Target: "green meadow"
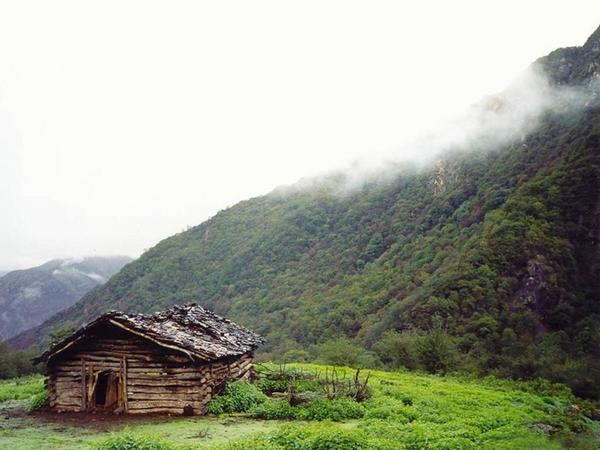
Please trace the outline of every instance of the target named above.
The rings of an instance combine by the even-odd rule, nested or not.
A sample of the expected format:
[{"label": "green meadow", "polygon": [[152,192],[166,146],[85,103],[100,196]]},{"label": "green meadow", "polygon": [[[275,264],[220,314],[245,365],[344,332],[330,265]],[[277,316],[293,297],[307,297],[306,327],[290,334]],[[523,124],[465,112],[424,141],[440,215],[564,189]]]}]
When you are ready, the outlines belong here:
[{"label": "green meadow", "polygon": [[[300,381],[294,385],[295,390],[311,398],[309,402],[290,407],[287,400],[264,395],[278,389],[280,381],[260,380],[256,385],[238,384],[227,390],[210,408],[214,414],[203,417],[166,417],[106,418],[95,415],[67,415],[29,412],[30,401],[43,391],[42,377],[30,377],[0,382],[0,449],[92,449],[115,450],[228,449],[404,449],[408,450],[433,449],[596,449],[600,448],[600,424],[592,419],[596,405],[578,400],[564,386],[541,382],[518,382],[488,378],[480,379],[463,376],[439,376],[410,372],[362,371],[362,380],[368,375],[370,397],[359,401],[317,393],[313,380]],[[284,369],[322,378],[326,371],[331,377],[331,368],[297,363]],[[336,376],[352,381],[353,369],[336,368]],[[267,364],[267,370],[281,370]]]}]

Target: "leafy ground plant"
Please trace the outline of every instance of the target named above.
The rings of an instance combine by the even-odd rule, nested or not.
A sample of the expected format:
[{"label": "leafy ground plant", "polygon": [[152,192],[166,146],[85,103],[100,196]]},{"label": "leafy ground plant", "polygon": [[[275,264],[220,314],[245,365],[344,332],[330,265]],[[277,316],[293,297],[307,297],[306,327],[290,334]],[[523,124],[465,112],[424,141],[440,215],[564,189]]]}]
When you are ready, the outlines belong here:
[{"label": "leafy ground plant", "polygon": [[28,409],[30,412],[39,410],[47,406],[49,401],[47,391],[43,391],[38,393],[32,396],[29,401]]},{"label": "leafy ground plant", "polygon": [[123,432],[112,435],[95,447],[95,450],[183,450],[183,447],[176,446],[175,444],[167,442],[154,435],[136,433],[126,430]]},{"label": "leafy ground plant", "polygon": [[[208,413],[216,415],[226,413],[245,413],[254,418],[273,420],[302,420],[319,421],[326,420],[339,421],[362,418],[364,414],[364,408],[356,399],[363,400],[372,394],[368,384],[368,377],[361,381],[358,370],[353,377],[347,377],[343,370],[340,377],[335,369],[326,368],[322,377],[318,371],[309,372],[296,369],[287,369],[281,366],[276,369],[264,365],[261,369],[259,381],[255,386],[243,380],[229,383],[223,393],[215,398],[209,405]],[[268,398],[265,394],[278,394],[278,398]]]},{"label": "leafy ground plant", "polygon": [[254,385],[242,380],[228,383],[222,394],[218,396],[209,404],[207,412],[211,414],[219,415],[225,413],[245,412],[257,405],[264,403],[267,399],[266,395],[262,392]]},{"label": "leafy ground plant", "polygon": [[39,375],[33,375],[24,377],[5,380],[0,381],[0,403],[12,400],[23,400],[31,398],[31,397],[44,391],[43,377]]},{"label": "leafy ground plant", "polygon": [[[600,423],[591,419],[598,405],[582,403],[568,389],[555,385],[459,376],[438,376],[402,371],[395,372],[371,371],[370,383],[373,396],[364,402],[354,402],[349,399],[328,400],[323,396],[308,403],[291,406],[285,398],[265,400],[251,407],[248,413],[199,417],[118,417],[98,425],[93,423],[99,417],[87,417],[87,422],[69,422],[64,415],[58,415],[54,421],[48,414],[23,414],[29,400],[13,400],[0,405],[0,449],[39,450],[87,450],[91,448],[117,450],[227,449],[308,450],[334,449],[403,450],[497,450],[530,449],[541,450],[564,449],[596,450],[600,441]],[[263,395],[256,386],[232,383],[231,397],[238,397],[242,391],[252,399]],[[284,418],[286,421],[262,420],[249,415],[260,408],[274,415],[268,419]],[[293,369],[312,373],[326,370],[322,365],[294,365]],[[40,390],[41,379],[32,378],[26,382],[37,387],[26,387],[24,380],[19,381],[21,390]],[[337,372],[355,373],[352,369],[336,368]],[[130,429],[121,431],[126,421]],[[334,413],[343,415],[335,421]]]}]

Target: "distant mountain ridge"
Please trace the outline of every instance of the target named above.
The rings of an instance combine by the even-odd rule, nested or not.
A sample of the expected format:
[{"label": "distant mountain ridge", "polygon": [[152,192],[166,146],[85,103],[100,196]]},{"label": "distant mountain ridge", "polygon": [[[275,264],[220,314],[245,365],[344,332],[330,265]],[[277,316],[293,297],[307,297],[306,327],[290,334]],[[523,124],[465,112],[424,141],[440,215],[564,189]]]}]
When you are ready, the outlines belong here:
[{"label": "distant mountain ridge", "polygon": [[6,339],[26,330],[38,325],[54,314],[72,305],[85,294],[95,287],[106,282],[113,275],[133,259],[125,256],[105,256],[51,260],[40,266],[28,269],[12,271],[0,276],[0,339]]},{"label": "distant mountain ridge", "polygon": [[[583,108],[545,113],[533,131],[513,138],[494,149],[478,150],[483,143],[473,142],[474,148],[457,149],[424,169],[407,168],[381,180],[370,180],[344,193],[344,174],[319,179],[309,187],[295,186],[241,202],[188,231],[167,238],[120,271],[110,281],[33,330],[15,337],[10,343],[17,348],[39,343],[45,334],[66,321],[82,323],[112,308],[130,312],[149,312],[192,300],[261,333],[268,340],[262,351],[272,355],[301,355],[306,347],[342,335],[374,351],[393,334],[441,329],[452,337],[465,362],[483,372],[521,378],[540,376],[570,384],[578,394],[600,397],[600,353],[600,114],[598,87],[600,76],[600,28],[583,46],[557,50],[537,61],[554,86],[572,86],[584,97]],[[384,363],[390,352],[378,354]],[[493,105],[490,115],[504,107]]]}]

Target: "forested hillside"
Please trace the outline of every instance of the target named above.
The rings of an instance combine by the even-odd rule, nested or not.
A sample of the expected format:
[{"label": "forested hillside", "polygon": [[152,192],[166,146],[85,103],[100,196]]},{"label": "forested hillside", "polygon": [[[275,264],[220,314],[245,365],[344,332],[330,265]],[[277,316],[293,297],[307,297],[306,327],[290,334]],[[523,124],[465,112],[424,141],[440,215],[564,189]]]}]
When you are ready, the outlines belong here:
[{"label": "forested hillside", "polygon": [[446,153],[426,168],[403,168],[393,175],[367,181],[349,190],[343,173],[239,203],[198,226],[160,242],[108,282],[38,328],[13,340],[13,345],[27,346],[62,323],[80,324],[111,308],[142,313],[177,303],[195,301],[262,333],[268,341],[263,350],[274,357],[285,355],[301,358],[309,347],[342,336],[373,352],[371,356],[387,366],[422,366],[431,371],[459,368],[516,377],[541,376],[570,384],[580,396],[600,396],[600,264],[598,246],[600,235],[600,118],[596,85],[600,71],[600,30],[582,47],[558,50],[537,62],[555,86],[585,86],[583,108],[564,107],[544,114],[539,125],[526,135],[513,137],[495,149],[481,142]]},{"label": "forested hillside", "polygon": [[54,314],[72,305],[91,289],[105,282],[125,265],[130,262],[131,258],[123,256],[113,256],[111,257],[91,257],[75,259],[55,259],[37,267],[9,272],[0,278],[0,338],[9,338],[23,331],[38,325]]}]

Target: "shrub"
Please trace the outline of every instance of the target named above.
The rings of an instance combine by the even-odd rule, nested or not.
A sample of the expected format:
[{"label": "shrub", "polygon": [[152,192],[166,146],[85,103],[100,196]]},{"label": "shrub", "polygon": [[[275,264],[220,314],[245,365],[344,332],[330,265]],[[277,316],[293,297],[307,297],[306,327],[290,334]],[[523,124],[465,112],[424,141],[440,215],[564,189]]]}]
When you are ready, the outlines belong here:
[{"label": "shrub", "polygon": [[277,368],[279,369],[271,370],[264,368],[259,372],[260,377],[256,385],[263,393],[270,394],[273,392],[284,392],[291,388],[295,392],[315,392],[320,390],[319,382],[316,378],[315,374],[293,369],[289,369],[282,367]]},{"label": "shrub", "polygon": [[292,349],[285,352],[281,357],[281,361],[286,362],[307,362],[312,360],[311,356],[309,352],[303,349]]},{"label": "shrub", "polygon": [[214,447],[211,447],[211,449],[216,450],[286,450],[282,446],[270,441],[267,436],[259,435],[224,444],[218,445]]},{"label": "shrub", "polygon": [[338,399],[334,400],[318,399],[310,403],[294,407],[290,406],[286,400],[274,400],[270,400],[254,407],[249,412],[250,417],[272,420],[307,420],[321,421],[325,420],[340,421],[351,419],[357,419],[363,417],[365,410],[361,404],[349,399]]},{"label": "shrub", "polygon": [[440,330],[434,330],[425,335],[418,345],[418,354],[419,360],[424,369],[431,373],[435,373],[440,372],[444,373],[455,368],[457,357],[457,351],[451,336]]},{"label": "shrub", "polygon": [[369,447],[366,439],[364,435],[358,431],[340,430],[328,430],[317,435],[308,440],[305,446],[305,448],[312,450],[354,450],[365,449]]},{"label": "shrub", "polygon": [[208,413],[218,415],[218,414],[239,412],[247,412],[254,406],[265,402],[267,398],[256,386],[245,381],[235,381],[227,384],[223,393],[213,399],[209,404],[207,410]]},{"label": "shrub", "polygon": [[418,415],[416,409],[398,400],[383,397],[372,399],[365,403],[365,418],[370,419],[393,419],[395,423],[405,424],[416,420]]},{"label": "shrub", "polygon": [[38,410],[48,405],[49,399],[46,390],[44,390],[36,394],[32,397],[29,402],[28,408],[29,412]]},{"label": "shrub", "polygon": [[149,435],[133,433],[126,431],[116,434],[114,434],[96,446],[96,450],[177,450],[176,446],[157,437]]},{"label": "shrub", "polygon": [[365,410],[361,404],[349,399],[341,399],[332,400],[320,399],[305,405],[295,408],[295,418],[299,420],[315,420],[320,421],[325,420],[340,421],[350,419],[357,419],[363,417]]},{"label": "shrub", "polygon": [[290,425],[281,427],[280,429],[270,434],[269,440],[285,449],[320,450],[358,450],[370,448],[365,434],[361,431],[342,428],[338,426],[333,426],[329,424],[325,424],[321,426],[304,426]]},{"label": "shrub", "polygon": [[253,407],[248,413],[251,417],[270,420],[287,420],[295,418],[295,412],[293,407],[285,400],[277,400],[269,399],[269,400]]},{"label": "shrub", "polygon": [[385,395],[394,398],[394,399],[402,401],[403,404],[407,406],[411,406],[413,405],[413,401],[411,397],[407,394],[403,392],[396,389],[388,388],[384,388],[382,392]]},{"label": "shrub", "polygon": [[13,351],[9,349],[6,343],[0,341],[0,379],[5,379],[19,377],[25,375],[33,374],[39,371],[39,367],[34,366],[30,359],[36,355],[32,350],[20,351]]},{"label": "shrub", "polygon": [[453,337],[440,329],[435,329],[427,333],[423,332],[410,331],[398,332],[392,331],[385,333],[382,337],[374,346],[375,351],[383,363],[388,367],[394,369],[404,367],[412,370],[421,368],[431,373],[444,373],[452,370],[456,370],[459,366],[458,350]]},{"label": "shrub", "polygon": [[25,400],[44,391],[44,387],[42,378],[38,376],[28,376],[2,381],[0,381],[0,403],[9,400]]},{"label": "shrub", "polygon": [[375,354],[366,350],[361,346],[344,337],[339,338],[329,340],[317,346],[316,345],[317,360],[322,363],[338,366],[345,366],[357,368],[371,368],[381,366]]},{"label": "shrub", "polygon": [[415,332],[411,331],[398,332],[394,331],[387,331],[382,337],[374,346],[374,350],[380,359],[388,368],[395,369],[402,367],[413,370],[419,367],[418,353],[417,349],[418,343],[423,337]]}]

